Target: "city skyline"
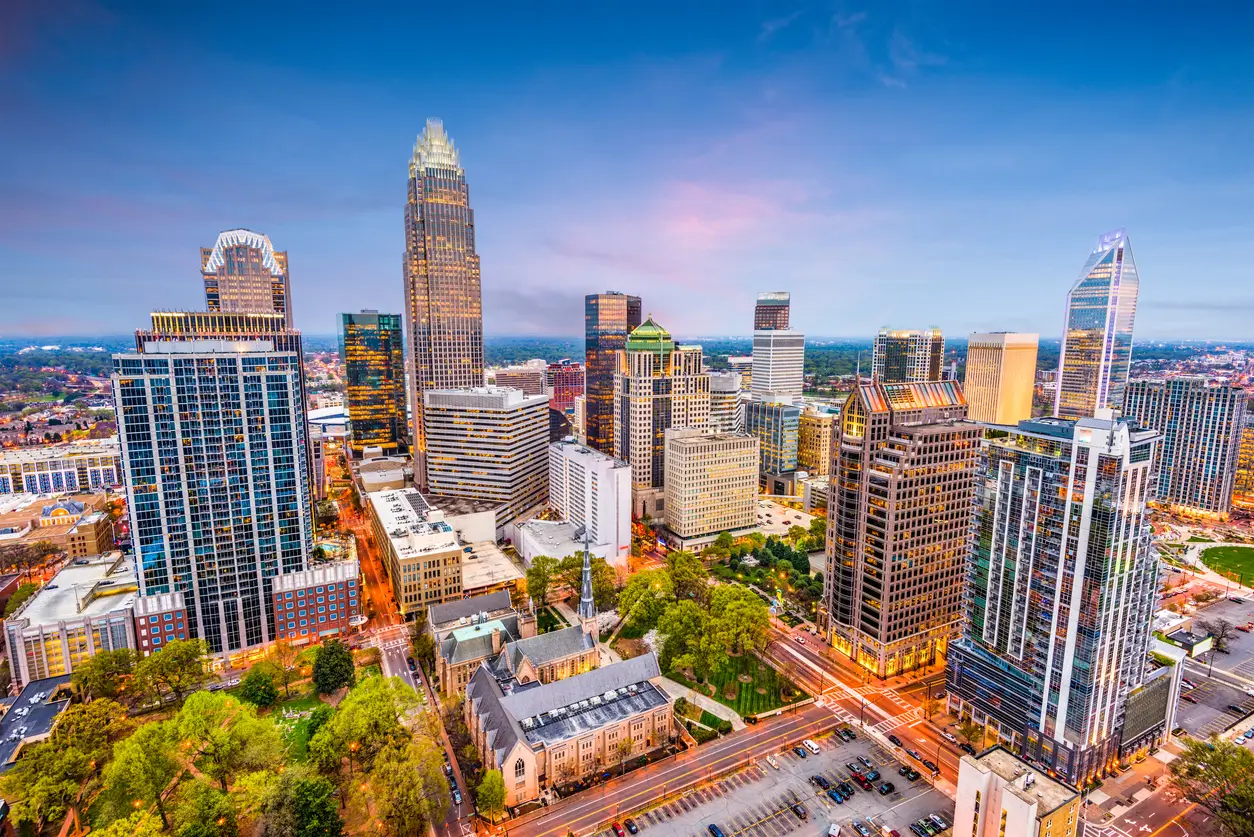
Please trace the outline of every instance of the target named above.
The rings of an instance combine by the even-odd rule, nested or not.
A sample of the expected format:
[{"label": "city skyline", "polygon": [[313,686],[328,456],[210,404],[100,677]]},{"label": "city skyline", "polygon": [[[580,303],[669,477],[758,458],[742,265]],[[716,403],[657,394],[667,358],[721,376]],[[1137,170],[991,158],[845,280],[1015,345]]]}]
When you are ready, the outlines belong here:
[{"label": "city skyline", "polygon": [[[395,168],[429,115],[446,118],[474,171],[483,236],[485,331],[490,334],[574,334],[583,295],[607,286],[657,301],[652,310],[679,334],[718,334],[722,321],[748,322],[762,274],[793,290],[795,328],[808,334],[866,335],[890,323],[937,324],[951,335],[1005,329],[1056,335],[1076,252],[1099,230],[1124,225],[1134,234],[1152,285],[1137,316],[1140,339],[1240,339],[1251,303],[1242,290],[1243,269],[1234,257],[1195,271],[1195,251],[1238,253],[1250,221],[1240,201],[1250,175],[1238,161],[1245,137],[1243,76],[1227,73],[1224,40],[1242,31],[1238,20],[1218,30],[1203,19],[1171,24],[1176,34],[1139,74],[1120,53],[1168,25],[1153,11],[1130,16],[1127,43],[1108,45],[1098,31],[1016,10],[1016,27],[1048,34],[1024,57],[980,14],[801,9],[683,9],[666,32],[653,31],[647,9],[622,20],[619,38],[607,43],[580,34],[606,21],[496,8],[505,30],[534,45],[524,53],[488,39],[458,37],[469,23],[453,17],[438,24],[423,71],[439,77],[415,102],[414,73],[400,42],[405,20],[344,47],[343,33],[317,18],[291,22],[260,9],[258,22],[293,27],[291,43],[261,64],[254,57],[265,27],[230,28],[231,14],[178,10],[148,16],[90,5],[71,25],[33,7],[18,16],[0,76],[15,83],[14,116],[35,127],[9,141],[25,165],[3,176],[5,276],[21,286],[0,322],[5,334],[101,334],[146,315],[145,302],[198,269],[188,254],[222,229],[262,229],[290,253],[303,289],[294,324],[307,333],[334,333],[334,314],[363,304],[398,311],[395,209],[403,199]],[[281,125],[258,142],[201,130],[206,112],[239,102],[238,89],[253,91],[245,116]],[[1117,97],[1136,132],[1091,123],[1090,113]],[[140,237],[147,243],[122,265],[95,257],[112,242]],[[768,152],[785,162],[769,175],[739,175]],[[169,301],[174,308],[195,309],[195,289],[182,286]],[[1099,45],[1109,60],[1097,67],[1073,59]],[[1128,175],[1112,185],[1104,173],[1115,155]],[[1011,275],[1005,294],[968,293]],[[903,237],[911,241],[886,265],[879,254]],[[72,126],[84,119],[96,125],[90,146]],[[71,157],[94,172],[84,179],[63,165]],[[640,125],[652,126],[657,139],[640,143]],[[122,59],[110,51],[117,40],[131,47]],[[717,294],[719,305],[693,304]]]}]

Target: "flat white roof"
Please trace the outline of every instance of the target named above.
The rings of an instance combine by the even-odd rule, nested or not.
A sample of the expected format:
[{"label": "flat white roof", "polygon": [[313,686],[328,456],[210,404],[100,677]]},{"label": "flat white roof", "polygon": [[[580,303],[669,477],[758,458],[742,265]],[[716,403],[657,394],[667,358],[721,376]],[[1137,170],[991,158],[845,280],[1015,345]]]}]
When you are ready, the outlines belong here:
[{"label": "flat white roof", "polygon": [[56,574],[52,580],[40,590],[11,619],[27,619],[31,627],[82,618],[100,616],[119,609],[130,608],[139,596],[137,577],[129,562],[115,552],[96,558],[74,560]]},{"label": "flat white roof", "polygon": [[469,552],[463,551],[461,566],[464,591],[472,591],[499,584],[511,584],[524,578],[524,574],[492,541],[475,542],[469,548]]},{"label": "flat white roof", "polygon": [[405,488],[374,492],[367,495],[372,506],[398,557],[404,559],[439,550],[457,548],[459,544],[454,530],[444,519],[443,512],[430,507],[417,489]]}]

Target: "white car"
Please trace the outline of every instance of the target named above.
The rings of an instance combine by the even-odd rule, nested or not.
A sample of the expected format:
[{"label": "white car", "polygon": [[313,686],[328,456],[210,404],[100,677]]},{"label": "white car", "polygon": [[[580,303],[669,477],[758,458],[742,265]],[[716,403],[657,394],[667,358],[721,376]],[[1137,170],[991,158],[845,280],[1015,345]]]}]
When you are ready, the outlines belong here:
[{"label": "white car", "polygon": [[957,743],[956,737],[950,733],[946,731],[942,731],[940,734],[942,738],[951,743]]},{"label": "white car", "polygon": [[774,769],[779,770],[780,766],[776,758],[772,755],[768,755],[766,759],[767,763]]}]

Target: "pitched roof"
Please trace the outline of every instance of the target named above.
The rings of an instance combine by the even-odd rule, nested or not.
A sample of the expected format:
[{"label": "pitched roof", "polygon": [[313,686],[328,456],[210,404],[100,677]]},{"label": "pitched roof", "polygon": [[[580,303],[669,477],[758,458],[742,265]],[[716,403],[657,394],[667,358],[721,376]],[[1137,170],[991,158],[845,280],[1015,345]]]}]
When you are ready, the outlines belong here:
[{"label": "pitched roof", "polygon": [[492,593],[430,606],[428,610],[429,621],[437,627],[456,621],[460,618],[472,616],[482,612],[490,613],[512,607],[507,589]]},{"label": "pitched roof", "polygon": [[516,718],[530,717],[549,710],[569,705],[610,691],[628,687],[661,675],[656,655],[650,653],[526,690],[507,695],[501,699],[501,705]]},{"label": "pitched roof", "polygon": [[596,645],[593,637],[584,631],[582,625],[575,625],[563,629],[511,642],[504,650],[502,656],[508,655],[511,670],[517,671],[524,657],[537,667],[593,649]]}]

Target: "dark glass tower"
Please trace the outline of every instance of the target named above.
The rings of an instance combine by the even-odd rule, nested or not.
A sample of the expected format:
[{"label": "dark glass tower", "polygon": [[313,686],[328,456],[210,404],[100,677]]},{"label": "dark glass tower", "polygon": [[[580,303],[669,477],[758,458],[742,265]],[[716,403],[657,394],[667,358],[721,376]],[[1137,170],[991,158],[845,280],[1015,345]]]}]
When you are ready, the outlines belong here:
[{"label": "dark glass tower", "polygon": [[425,452],[422,417],[424,392],[433,389],[480,387],[484,385],[484,365],[480,265],[476,250],[473,210],[469,207],[468,187],[457,151],[439,119],[428,119],[424,132],[418,137],[410,163],[406,212],[405,297],[409,353],[408,357],[414,448]]},{"label": "dark glass tower", "polygon": [[754,315],[754,330],[788,330],[790,315],[790,293],[783,291],[760,293],[757,298]]},{"label": "dark glass tower", "polygon": [[369,309],[356,313],[341,313],[340,352],[345,364],[346,396],[351,427],[350,448],[358,456],[368,447],[380,447],[387,453],[405,449],[406,417],[401,316],[397,314],[383,314]]},{"label": "dark glass tower", "polygon": [[614,377],[617,370],[617,352],[625,347],[628,334],[641,324],[641,298],[617,292],[587,295],[585,303],[585,425],[587,445],[608,455],[614,455]]}]

